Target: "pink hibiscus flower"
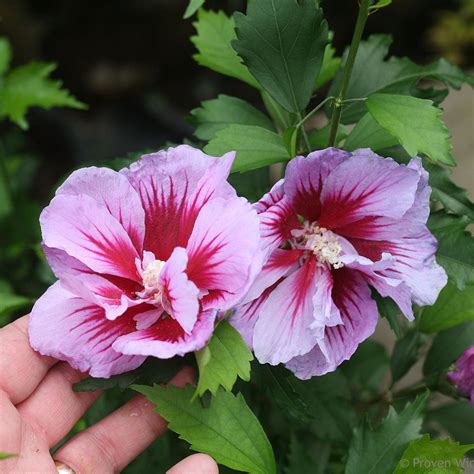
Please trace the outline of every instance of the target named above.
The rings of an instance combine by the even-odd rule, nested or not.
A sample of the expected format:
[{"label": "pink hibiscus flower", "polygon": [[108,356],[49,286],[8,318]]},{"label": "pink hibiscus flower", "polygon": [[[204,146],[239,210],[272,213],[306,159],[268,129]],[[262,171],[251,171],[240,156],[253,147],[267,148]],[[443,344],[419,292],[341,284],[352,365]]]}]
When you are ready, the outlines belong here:
[{"label": "pink hibiscus flower", "polygon": [[311,153],[307,158],[297,157],[288,164],[285,177],[255,205],[261,221],[263,244],[267,257],[262,271],[231,319],[261,362],[274,365],[283,363],[300,378],[305,379],[332,371],[345,360],[349,359],[359,344],[374,332],[378,316],[377,306],[371,295],[371,285],[383,296],[393,298],[408,319],[413,319],[412,301],[419,305],[433,304],[447,280],[445,272],[435,261],[436,241],[427,228],[430,189],[427,184],[428,177],[418,157],[405,166],[379,156],[367,149],[349,153],[334,148]]},{"label": "pink hibiscus flower", "polygon": [[31,346],[41,353],[69,362],[73,367],[97,377],[106,377],[136,368],[149,356],[168,358],[202,348],[212,334],[217,311],[224,311],[236,305],[245,294],[261,267],[262,257],[259,247],[259,220],[256,212],[245,199],[237,197],[234,189],[226,182],[235,153],[214,158],[188,146],[179,147],[144,156],[129,168],[118,172],[105,168],[87,168],[74,172],[58,190],[55,197],[40,217],[45,254],[59,281],[52,285],[34,306],[30,317],[29,330]]},{"label": "pink hibiscus flower", "polygon": [[451,383],[456,386],[460,395],[466,397],[470,398],[470,402],[474,405],[474,345],[464,352],[455,364],[455,369],[448,373],[448,378]]}]

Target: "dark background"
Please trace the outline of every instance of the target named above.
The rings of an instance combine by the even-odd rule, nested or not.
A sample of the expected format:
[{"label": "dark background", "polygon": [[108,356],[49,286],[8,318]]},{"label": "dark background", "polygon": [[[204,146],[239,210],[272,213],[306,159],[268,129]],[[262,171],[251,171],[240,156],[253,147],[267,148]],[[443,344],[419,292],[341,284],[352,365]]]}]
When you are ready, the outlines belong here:
[{"label": "dark background", "polygon": [[[95,163],[135,151],[160,148],[166,141],[178,142],[192,134],[192,127],[185,121],[189,111],[205,99],[212,98],[221,92],[242,97],[253,102],[258,100],[257,93],[239,82],[219,75],[197,65],[192,58],[194,48],[189,39],[193,32],[192,20],[182,20],[186,0],[0,0],[0,34],[6,35],[13,44],[15,66],[34,60],[52,61],[59,64],[55,76],[61,79],[77,98],[89,105],[89,111],[58,109],[47,111],[34,110],[29,113],[30,131],[26,138],[25,149],[41,158],[34,192],[41,201],[48,198],[55,183],[67,172],[80,164]],[[443,54],[442,44],[453,32],[438,25],[447,12],[458,17],[461,6],[459,0],[395,0],[390,7],[369,18],[366,34],[377,32],[392,33],[395,38],[392,52],[425,63]],[[350,41],[357,8],[357,0],[327,0],[323,2],[330,28],[335,32],[334,42],[339,54]],[[243,0],[208,0],[205,7],[230,11],[243,8]],[[462,66],[472,66],[473,53],[462,42],[453,59]],[[10,125],[3,125],[2,133],[8,133]]]}]

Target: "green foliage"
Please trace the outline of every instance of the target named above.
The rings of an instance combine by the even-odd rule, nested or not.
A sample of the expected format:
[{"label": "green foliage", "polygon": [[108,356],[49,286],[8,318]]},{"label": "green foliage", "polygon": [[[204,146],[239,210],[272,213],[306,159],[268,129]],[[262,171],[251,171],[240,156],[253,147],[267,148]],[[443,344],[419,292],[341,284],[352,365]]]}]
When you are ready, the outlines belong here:
[{"label": "green foliage", "polygon": [[436,472],[438,474],[457,474],[463,472],[462,461],[466,453],[472,449],[474,449],[474,445],[462,445],[449,439],[444,439],[430,440],[430,435],[425,435],[421,438],[410,442],[395,470],[393,474],[420,474]]},{"label": "green foliage", "polygon": [[368,147],[375,151],[393,146],[398,144],[398,140],[379,124],[370,113],[366,113],[356,125],[348,136],[344,144],[344,149],[348,151],[353,151],[359,148]]},{"label": "green foliage", "polygon": [[[292,436],[289,447],[288,456],[288,463],[284,470],[285,474],[322,474],[326,472],[328,465],[330,450],[330,446],[328,444],[318,443],[311,446],[312,450],[310,451],[307,446],[300,442],[296,436]],[[316,456],[310,456],[314,453]]]},{"label": "green foliage", "polygon": [[235,395],[220,389],[212,399],[209,407],[203,407],[199,400],[192,402],[194,389],[190,385],[183,389],[172,386],[163,387],[156,385],[152,387],[134,385],[134,389],[146,396],[156,407],[157,412],[169,422],[169,428],[191,444],[191,449],[211,455],[216,461],[233,469],[258,474],[272,474],[276,472],[275,460],[271,446],[259,422],[246,403],[242,395]]},{"label": "green foliage", "polygon": [[204,5],[205,1],[206,0],[189,0],[188,6],[187,7],[183,16],[183,19],[187,19],[193,16],[198,10],[200,8]]},{"label": "green foliage", "polygon": [[474,321],[469,321],[464,323],[440,332],[436,336],[433,341],[432,345],[426,357],[423,368],[423,374],[428,375],[435,374],[443,372],[461,356],[463,352],[474,344]]},{"label": "green foliage", "polygon": [[12,57],[12,53],[11,48],[9,41],[5,38],[0,38],[0,75],[4,74],[8,71]]},{"label": "green foliage", "polygon": [[369,6],[369,11],[371,10],[375,10],[389,6],[392,2],[392,0],[378,0],[378,2],[373,5],[370,8]]},{"label": "green foliage", "polygon": [[349,454],[345,472],[347,474],[391,474],[395,468],[408,443],[420,436],[423,412],[425,408],[428,394],[426,394],[417,398],[413,403],[409,403],[399,414],[391,407],[387,416],[378,427],[372,429],[366,421],[363,425],[356,429],[350,445]]},{"label": "green foliage", "polygon": [[[320,89],[322,86],[334,78],[340,66],[341,62],[341,58],[336,56],[335,53],[336,53],[335,49],[331,44],[327,44],[324,53],[321,69],[317,78],[315,89],[316,90]],[[331,41],[333,35],[330,31],[327,38]]]},{"label": "green foliage", "polygon": [[436,201],[440,202],[446,209],[456,214],[468,216],[474,222],[474,204],[469,198],[466,190],[461,188],[451,181],[450,176],[450,170],[437,165],[426,162],[424,164],[425,169],[429,172],[429,183],[432,189],[432,193],[431,198]]},{"label": "green foliage", "polygon": [[386,318],[390,326],[396,335],[397,339],[401,339],[402,333],[399,321],[399,317],[401,313],[398,306],[391,298],[387,297],[381,297],[376,290],[372,289],[372,296],[376,301],[379,313],[382,317]]},{"label": "green foliage", "polygon": [[450,134],[440,118],[442,111],[433,105],[431,101],[408,96],[388,94],[374,94],[369,97],[365,103],[371,115],[385,130],[398,139],[410,156],[416,156],[420,151],[435,161],[451,165],[455,164],[452,154],[452,146],[450,142]]},{"label": "green foliage", "polygon": [[474,239],[471,233],[464,229],[469,223],[469,219],[465,217],[460,217],[440,211],[431,214],[428,222],[428,226],[438,240],[437,262],[443,266],[451,280],[459,290],[463,290],[468,284],[474,283]]},{"label": "green foliage", "polygon": [[0,327],[1,327],[8,322],[8,316],[14,311],[30,306],[32,303],[31,299],[23,296],[16,295],[8,291],[4,291],[2,287],[0,287]]},{"label": "green foliage", "polygon": [[[345,99],[363,98],[379,92],[394,94],[418,95],[421,91],[414,86],[423,78],[432,78],[458,90],[464,82],[474,85],[474,78],[468,75],[442,58],[426,66],[418,66],[407,58],[400,58],[392,57],[386,61],[389,48],[393,39],[387,35],[372,35],[366,40],[361,42],[354,66],[348,90]],[[354,123],[361,119],[367,110],[362,102],[354,102],[343,108],[342,123]],[[339,91],[342,79],[342,67],[335,78],[328,95],[335,95]],[[344,65],[347,57],[347,50],[343,57],[342,61]],[[368,74],[368,70],[373,72]]]},{"label": "green foliage", "polygon": [[415,330],[409,330],[403,337],[396,342],[390,362],[392,377],[392,383],[394,383],[403,377],[418,359],[419,350],[422,343],[419,332]]},{"label": "green foliage", "polygon": [[232,124],[251,125],[261,127],[270,130],[274,130],[271,120],[264,114],[244,100],[237,98],[221,94],[218,98],[202,102],[200,107],[191,111],[196,128],[194,135],[201,140],[209,140],[213,138],[216,132],[223,129]]},{"label": "green foliage", "polygon": [[248,3],[246,15],[235,13],[234,17],[236,26],[237,40],[231,44],[243,59],[252,74],[269,94],[289,112],[300,112],[307,106],[314,88],[322,64],[328,37],[327,23],[323,19],[322,10],[316,7],[314,0],[302,0],[298,2],[283,0],[261,0]]},{"label": "green foliage", "polygon": [[139,367],[132,371],[116,375],[106,379],[100,378],[88,377],[73,385],[73,390],[77,392],[87,391],[106,390],[117,388],[124,390],[133,384],[145,384],[150,385],[156,383],[168,383],[184,364],[183,359],[167,359],[149,358]]},{"label": "green foliage", "polygon": [[[319,129],[315,129],[311,130],[308,134],[308,139],[312,150],[319,149],[323,149],[327,147],[329,136],[330,128],[329,124]],[[340,125],[337,132],[336,139],[335,143],[338,144],[348,136],[344,127],[345,126]]]},{"label": "green foliage", "polygon": [[205,152],[214,156],[220,156],[225,153],[234,150],[238,153],[233,165],[232,172],[238,172],[247,171],[275,163],[287,161],[291,158],[280,136],[274,132],[257,126],[241,125],[231,125],[217,132],[213,138],[204,149]]},{"label": "green foliage", "polygon": [[0,460],[8,459],[9,458],[16,457],[19,455],[15,454],[2,452],[0,452]]},{"label": "green foliage", "polygon": [[238,377],[247,382],[250,380],[250,363],[253,359],[253,356],[237,330],[232,327],[227,321],[223,320],[218,324],[208,345],[196,353],[196,357],[199,368],[199,381],[196,390],[196,394],[201,396],[208,390],[215,395],[220,385],[226,390],[231,391]]},{"label": "green foliage", "polygon": [[228,17],[221,11],[218,12],[206,11],[202,9],[198,11],[198,20],[193,24],[197,32],[196,36],[191,37],[191,40],[199,52],[193,56],[197,63],[210,69],[225,75],[241,80],[254,87],[259,87],[257,82],[242,62],[242,60],[231,46],[231,41],[236,38],[234,27],[234,20]]},{"label": "green foliage", "polygon": [[474,285],[468,285],[463,291],[459,291],[450,281],[441,292],[435,304],[424,308],[419,326],[420,330],[427,333],[433,333],[441,331],[457,325],[467,321],[474,320]]},{"label": "green foliage", "polygon": [[24,129],[29,128],[25,116],[28,109],[33,106],[38,106],[47,109],[60,106],[82,109],[86,106],[74,98],[67,90],[63,89],[61,81],[49,79],[50,74],[56,69],[56,64],[40,63],[31,63],[14,69],[6,76],[0,89],[0,116],[8,117],[19,126]]}]

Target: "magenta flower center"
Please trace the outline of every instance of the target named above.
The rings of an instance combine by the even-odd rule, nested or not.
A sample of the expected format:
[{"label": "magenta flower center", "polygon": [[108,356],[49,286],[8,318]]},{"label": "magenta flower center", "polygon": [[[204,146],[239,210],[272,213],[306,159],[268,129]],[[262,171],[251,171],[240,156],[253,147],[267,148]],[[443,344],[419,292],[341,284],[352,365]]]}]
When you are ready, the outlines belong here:
[{"label": "magenta flower center", "polygon": [[293,237],[290,242],[293,248],[305,250],[311,252],[316,256],[319,263],[331,265],[334,269],[338,269],[344,266],[340,259],[342,248],[339,242],[336,234],[325,228],[318,226],[316,222],[312,222],[304,221],[303,228],[291,230]]}]

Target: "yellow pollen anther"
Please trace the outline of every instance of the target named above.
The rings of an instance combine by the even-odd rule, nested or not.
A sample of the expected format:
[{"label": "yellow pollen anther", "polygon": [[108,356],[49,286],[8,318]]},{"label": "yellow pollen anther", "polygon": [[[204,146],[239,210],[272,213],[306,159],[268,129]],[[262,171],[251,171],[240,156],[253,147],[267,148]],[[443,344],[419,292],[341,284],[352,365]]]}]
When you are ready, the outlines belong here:
[{"label": "yellow pollen anther", "polygon": [[144,288],[147,293],[151,294],[152,298],[159,299],[161,295],[161,286],[159,283],[159,277],[162,269],[166,262],[159,260],[154,260],[148,264],[142,275],[143,283]]}]

